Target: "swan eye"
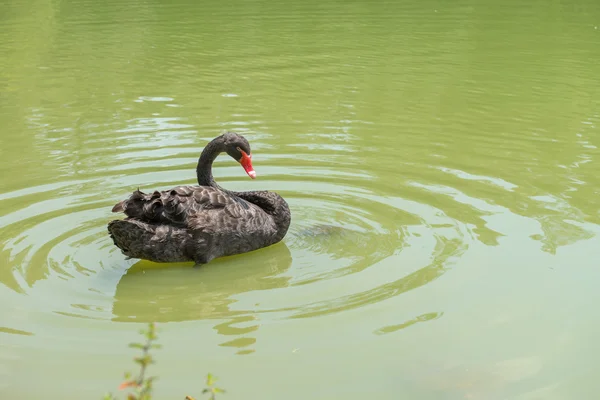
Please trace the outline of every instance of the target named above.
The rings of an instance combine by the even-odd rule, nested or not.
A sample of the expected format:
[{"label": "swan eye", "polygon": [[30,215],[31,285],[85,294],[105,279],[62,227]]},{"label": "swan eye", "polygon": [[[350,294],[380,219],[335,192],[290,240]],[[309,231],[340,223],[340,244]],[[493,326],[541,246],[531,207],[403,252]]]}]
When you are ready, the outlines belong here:
[{"label": "swan eye", "polygon": [[237,148],[236,146],[236,150],[238,150],[242,156],[248,156],[248,154],[238,146]]}]

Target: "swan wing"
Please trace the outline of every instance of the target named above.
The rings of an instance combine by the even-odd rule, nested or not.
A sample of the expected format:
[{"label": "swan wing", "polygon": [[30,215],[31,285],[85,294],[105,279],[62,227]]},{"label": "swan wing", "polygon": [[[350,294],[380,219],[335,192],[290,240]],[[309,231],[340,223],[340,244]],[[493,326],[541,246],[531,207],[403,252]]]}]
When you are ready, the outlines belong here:
[{"label": "swan wing", "polygon": [[219,189],[207,186],[179,186],[168,190],[155,192],[148,194],[135,190],[129,198],[118,203],[113,208],[113,212],[123,212],[129,217],[148,222],[156,222],[179,226],[188,226],[193,216],[206,215],[214,216],[214,211],[219,211],[219,213],[234,218],[241,218],[249,211],[253,209],[248,202],[223,192]]}]

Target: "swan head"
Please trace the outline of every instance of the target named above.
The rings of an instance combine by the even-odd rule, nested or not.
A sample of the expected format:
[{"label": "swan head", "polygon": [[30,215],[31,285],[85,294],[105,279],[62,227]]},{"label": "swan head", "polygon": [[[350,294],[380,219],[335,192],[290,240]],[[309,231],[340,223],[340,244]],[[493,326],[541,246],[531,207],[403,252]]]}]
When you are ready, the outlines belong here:
[{"label": "swan head", "polygon": [[240,163],[250,178],[255,179],[256,177],[256,173],[253,168],[251,159],[252,157],[249,142],[241,135],[231,132],[226,132],[223,136],[226,153]]}]

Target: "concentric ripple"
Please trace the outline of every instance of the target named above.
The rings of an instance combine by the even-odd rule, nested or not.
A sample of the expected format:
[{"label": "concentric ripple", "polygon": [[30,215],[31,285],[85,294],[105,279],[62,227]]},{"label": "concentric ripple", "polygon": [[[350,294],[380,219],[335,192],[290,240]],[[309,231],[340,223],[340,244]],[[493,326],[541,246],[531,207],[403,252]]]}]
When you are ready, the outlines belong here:
[{"label": "concentric ripple", "polygon": [[[13,268],[0,269],[0,281],[15,293],[28,295],[26,309],[72,318],[125,322],[214,320],[217,333],[225,337],[221,345],[234,348],[239,355],[253,352],[257,337],[253,334],[264,322],[324,316],[380,303],[427,285],[444,274],[473,248],[498,245],[505,234],[507,223],[523,227],[521,238],[514,235],[512,241],[548,244],[553,221],[540,218],[542,228],[532,225],[510,202],[496,201],[520,190],[519,186],[501,178],[470,174],[459,169],[436,165],[406,164],[381,156],[381,162],[364,168],[361,158],[369,151],[351,135],[310,134],[294,145],[277,145],[274,136],[260,131],[260,120],[254,124],[234,124],[235,130],[247,136],[251,143],[258,180],[249,180],[237,164],[225,156],[218,158],[213,170],[219,184],[235,190],[269,189],[277,191],[290,203],[293,222],[285,239],[276,245],[246,254],[218,259],[196,270],[191,263],[157,264],[141,260],[127,260],[108,236],[106,225],[111,219],[123,217],[109,212],[114,204],[137,188],[147,191],[194,183],[195,165],[202,145],[213,137],[200,137],[194,127],[181,118],[155,116],[131,120],[112,143],[114,151],[94,151],[109,145],[102,135],[90,135],[83,173],[78,180],[66,176],[60,180],[0,195],[0,207],[7,212],[0,217],[0,262]],[[444,313],[431,309],[410,319],[374,329],[373,333],[383,335],[417,323],[440,318]],[[37,322],[7,321],[3,332],[37,334]],[[551,207],[547,198],[522,198],[526,208],[546,213]],[[563,223],[560,229],[570,229],[570,237],[590,238],[590,226]],[[202,131],[215,132],[231,126],[205,126]],[[396,165],[398,176],[389,174],[384,165]],[[170,102],[169,98],[159,98],[156,102]],[[323,143],[317,147],[312,146],[313,140]]]},{"label": "concentric ripple", "polygon": [[[218,259],[199,269],[191,268],[192,263],[162,264],[126,259],[107,236],[106,223],[116,216],[109,212],[113,204],[139,186],[141,190],[165,189],[173,185],[193,183],[194,168],[200,147],[193,146],[196,134],[180,121],[155,119],[133,122],[156,131],[151,143],[135,140],[121,146],[114,156],[120,163],[105,163],[87,178],[42,185],[0,195],[0,206],[8,212],[0,218],[0,234],[3,239],[0,258],[14,268],[0,270],[2,283],[19,293],[40,292],[34,308],[66,316],[128,322],[158,321],[163,322],[208,319],[228,320],[214,328],[232,339],[223,344],[244,349],[253,343],[253,338],[239,338],[258,328],[254,320],[268,318],[300,318],[338,312],[382,301],[428,283],[445,272],[467,248],[472,236],[467,225],[446,215],[443,210],[411,199],[373,191],[371,181],[378,178],[367,171],[349,168],[341,161],[297,149],[294,158],[271,152],[267,135],[247,133],[253,147],[259,180],[249,181],[236,164],[224,157],[217,159],[214,174],[223,186],[237,190],[268,189],[277,191],[289,202],[293,215],[292,226],[283,242],[251,253]],[[155,146],[165,131],[176,132],[176,137],[160,146]]]}]

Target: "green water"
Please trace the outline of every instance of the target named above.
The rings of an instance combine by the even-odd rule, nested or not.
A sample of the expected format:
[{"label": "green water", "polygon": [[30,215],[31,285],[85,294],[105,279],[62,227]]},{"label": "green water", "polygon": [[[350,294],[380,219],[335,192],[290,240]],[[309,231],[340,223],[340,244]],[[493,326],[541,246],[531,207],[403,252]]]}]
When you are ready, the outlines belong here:
[{"label": "green water", "polygon": [[[6,1],[0,4],[0,389],[1,398],[94,399],[115,390],[136,351],[126,348],[146,321],[158,320],[162,350],[156,351],[157,399],[200,396],[206,372],[216,373],[228,399],[592,399],[600,390],[595,370],[598,362],[600,251],[600,3],[594,0],[572,2],[424,1],[394,2],[311,0],[301,2],[245,1]],[[293,212],[292,227],[282,243],[253,253],[217,260],[198,270],[187,264],[160,265],[124,258],[106,234],[112,206],[137,188],[148,191],[195,183],[195,163],[204,144],[224,130],[235,130],[250,139],[258,179],[250,180],[239,165],[224,156],[216,160],[214,176],[225,187],[238,190],[269,189],[284,195]]]}]

